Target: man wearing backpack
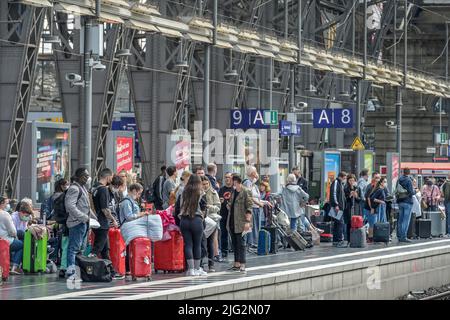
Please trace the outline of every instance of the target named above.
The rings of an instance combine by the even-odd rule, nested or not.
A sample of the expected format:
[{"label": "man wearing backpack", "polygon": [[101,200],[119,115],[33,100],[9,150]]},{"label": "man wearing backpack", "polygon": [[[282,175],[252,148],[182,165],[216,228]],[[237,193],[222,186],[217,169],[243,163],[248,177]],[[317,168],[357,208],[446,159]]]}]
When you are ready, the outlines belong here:
[{"label": "man wearing backpack", "polygon": [[152,186],[153,192],[154,205],[156,210],[163,210],[163,198],[162,196],[163,186],[166,180],[166,166],[162,166],[160,175],[155,179]]},{"label": "man wearing backpack", "polygon": [[441,189],[443,199],[444,197],[444,202],[445,206],[447,227],[446,234],[447,237],[450,237],[450,189],[450,175],[449,177],[442,186]]},{"label": "man wearing backpack", "polygon": [[[94,205],[96,212],[96,214],[100,227],[93,230],[95,238],[91,254],[96,256],[100,255],[102,259],[111,260],[109,253],[110,250],[108,234],[111,222],[113,227],[118,227],[118,223],[114,217],[111,208],[111,196],[109,186],[111,183],[113,176],[112,169],[106,168],[101,170],[98,176],[98,182],[94,187],[92,191]],[[117,275],[113,275],[113,279],[123,279],[125,276]]]},{"label": "man wearing backpack", "polygon": [[395,193],[397,201],[399,207],[399,211],[397,227],[397,237],[400,242],[412,242],[407,237],[407,233],[411,217],[413,202],[412,196],[417,192],[414,191],[411,178],[409,177],[410,173],[410,169],[406,167],[403,171],[403,175],[398,180]]},{"label": "man wearing backpack", "polygon": [[89,196],[87,187],[90,183],[91,179],[89,172],[84,168],[77,169],[73,178],[73,182],[67,191],[66,191],[64,203],[68,215],[66,225],[69,230],[69,238],[67,258],[67,266],[66,277],[70,277],[74,276],[76,272],[75,263],[75,256],[82,251],[88,231],[88,227],[91,211]]}]

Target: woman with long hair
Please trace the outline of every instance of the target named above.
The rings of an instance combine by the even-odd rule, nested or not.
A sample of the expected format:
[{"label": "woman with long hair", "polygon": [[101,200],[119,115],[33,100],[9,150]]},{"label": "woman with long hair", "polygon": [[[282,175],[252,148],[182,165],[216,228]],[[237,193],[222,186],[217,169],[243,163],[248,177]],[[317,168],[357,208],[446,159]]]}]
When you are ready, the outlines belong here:
[{"label": "woman with long hair", "polygon": [[184,241],[184,250],[188,268],[187,275],[192,276],[202,276],[208,274],[200,268],[202,249],[202,240],[204,229],[203,223],[204,217],[203,211],[206,209],[206,203],[202,200],[203,192],[202,182],[199,176],[194,174],[189,179],[181,196],[180,211],[180,227]]},{"label": "woman with long hair", "polygon": [[385,177],[382,177],[377,183],[375,187],[372,191],[368,200],[371,210],[369,216],[369,225],[373,230],[373,226],[378,222],[386,222],[386,194],[385,190],[387,181]]},{"label": "woman with long hair", "polygon": [[354,213],[355,209],[355,205],[359,200],[357,189],[356,175],[351,174],[347,174],[347,182],[344,188],[344,192],[346,200],[346,206],[344,210],[344,222],[346,226],[346,231],[345,235],[349,243],[350,239],[351,218]]}]

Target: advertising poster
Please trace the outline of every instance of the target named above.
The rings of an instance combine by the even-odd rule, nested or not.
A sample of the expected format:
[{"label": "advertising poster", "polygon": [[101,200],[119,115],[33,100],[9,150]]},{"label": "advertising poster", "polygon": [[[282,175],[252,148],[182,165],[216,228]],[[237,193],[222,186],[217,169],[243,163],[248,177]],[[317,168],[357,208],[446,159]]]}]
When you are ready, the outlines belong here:
[{"label": "advertising poster", "polygon": [[139,138],[135,117],[120,117],[113,120],[111,129],[117,131],[133,131],[135,134],[134,142],[135,144],[135,157],[138,162],[140,162],[140,156],[139,141],[138,136]]},{"label": "advertising poster", "polygon": [[53,194],[55,182],[62,178],[69,180],[70,170],[70,128],[46,127],[38,127],[36,129],[36,143],[35,147],[36,153],[36,202],[41,203]]},{"label": "advertising poster", "polygon": [[322,182],[322,194],[327,202],[330,196],[330,188],[331,184],[338,174],[340,170],[341,166],[341,154],[338,152],[332,152],[324,151],[324,170]]},{"label": "advertising poster", "polygon": [[134,139],[131,137],[122,137],[120,136],[116,138],[116,155],[117,167],[116,171],[119,172],[123,170],[131,173],[133,166],[133,147]]},{"label": "advertising poster", "polygon": [[387,177],[388,187],[390,192],[393,192],[393,189],[395,189],[395,186],[399,177],[400,177],[400,161],[399,154],[397,153],[392,152],[388,152],[386,153],[387,161]]},{"label": "advertising poster", "polygon": [[374,156],[373,152],[369,151],[371,152],[365,152],[363,155],[363,168],[369,169],[368,170],[369,176],[371,176],[373,171],[374,171]]},{"label": "advertising poster", "polygon": [[176,150],[175,166],[178,172],[182,171],[189,170],[191,154],[190,145],[190,141],[186,140],[181,140],[177,142],[175,146]]}]

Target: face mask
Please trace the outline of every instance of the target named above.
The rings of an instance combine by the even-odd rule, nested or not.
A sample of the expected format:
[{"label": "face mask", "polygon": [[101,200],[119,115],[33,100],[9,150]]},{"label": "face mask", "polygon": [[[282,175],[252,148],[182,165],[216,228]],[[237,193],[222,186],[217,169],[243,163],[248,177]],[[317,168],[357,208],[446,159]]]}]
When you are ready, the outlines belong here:
[{"label": "face mask", "polygon": [[116,193],[120,190],[116,188],[112,188],[112,192],[115,193]]},{"label": "face mask", "polygon": [[259,180],[257,178],[253,178],[252,181],[253,185],[254,184]]},{"label": "face mask", "polygon": [[5,208],[5,212],[6,210],[7,212],[11,210],[11,208],[10,204],[7,204]]},{"label": "face mask", "polygon": [[122,193],[124,198],[125,197],[128,195],[127,189],[125,189]]},{"label": "face mask", "polygon": [[30,220],[30,216],[21,216],[20,219],[21,221],[28,222]]}]

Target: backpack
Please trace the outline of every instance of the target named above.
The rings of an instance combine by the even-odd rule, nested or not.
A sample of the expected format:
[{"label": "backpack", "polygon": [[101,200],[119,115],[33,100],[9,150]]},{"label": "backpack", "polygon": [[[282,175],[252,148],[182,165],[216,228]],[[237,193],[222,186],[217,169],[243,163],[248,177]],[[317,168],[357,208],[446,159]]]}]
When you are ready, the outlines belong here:
[{"label": "backpack", "polygon": [[395,196],[397,200],[401,200],[405,199],[409,196],[409,192],[397,181],[395,192]]},{"label": "backpack", "polygon": [[448,181],[443,184],[442,189],[444,195],[444,199],[446,202],[450,201],[450,182]]},{"label": "backpack", "polygon": [[[69,214],[66,210],[65,205],[65,198],[68,188],[67,190],[63,192],[60,196],[55,199],[53,203],[53,213],[52,218],[59,224],[66,224]],[[77,198],[77,202],[79,201],[82,195],[82,193],[81,189],[77,186],[79,189],[79,194]]]},{"label": "backpack", "polygon": [[41,205],[40,212],[40,216],[43,217],[45,216],[46,220],[51,220],[52,216],[53,204],[52,197],[54,196],[51,196],[45,200]]}]

